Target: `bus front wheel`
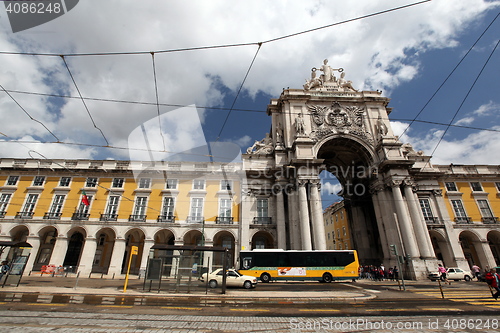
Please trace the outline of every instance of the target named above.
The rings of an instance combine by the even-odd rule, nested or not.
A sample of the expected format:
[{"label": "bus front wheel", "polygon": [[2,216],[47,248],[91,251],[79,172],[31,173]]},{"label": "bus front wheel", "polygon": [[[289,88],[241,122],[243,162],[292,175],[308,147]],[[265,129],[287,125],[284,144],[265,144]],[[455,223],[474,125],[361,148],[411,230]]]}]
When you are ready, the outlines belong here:
[{"label": "bus front wheel", "polygon": [[327,283],[331,283],[333,280],[333,278],[331,274],[329,273],[324,273],[322,278],[323,280],[323,282]]},{"label": "bus front wheel", "polygon": [[271,276],[267,273],[263,273],[260,277],[260,279],[263,283],[267,283],[270,282],[271,278]]}]

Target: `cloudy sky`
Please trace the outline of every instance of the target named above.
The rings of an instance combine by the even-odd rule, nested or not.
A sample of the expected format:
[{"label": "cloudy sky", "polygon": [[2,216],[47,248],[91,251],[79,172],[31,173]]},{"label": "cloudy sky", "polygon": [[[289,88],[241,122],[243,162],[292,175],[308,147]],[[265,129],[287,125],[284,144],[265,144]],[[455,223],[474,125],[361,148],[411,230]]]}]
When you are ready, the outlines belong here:
[{"label": "cloudy sky", "polygon": [[[382,90],[391,100],[393,126],[403,141],[412,143],[415,149],[432,155],[434,164],[500,164],[500,91],[499,86],[500,58],[498,49],[492,54],[498,41],[500,1],[472,0],[440,0],[426,1],[404,8],[375,15],[370,15],[418,2],[389,0],[327,1],[173,1],[85,0],[57,19],[24,31],[13,33],[4,6],[0,4],[0,141],[0,157],[37,158],[41,155],[50,158],[130,159],[142,154],[130,154],[127,147],[141,147],[135,139],[141,128],[170,127],[173,120],[177,132],[186,137],[164,138],[170,147],[155,147],[179,152],[192,149],[204,142],[226,142],[245,149],[269,131],[270,120],[265,111],[270,98],[277,98],[284,87],[300,88],[310,74],[310,68],[319,66],[326,57],[332,67],[342,67],[356,89]],[[189,107],[190,112],[170,112],[184,106]],[[460,65],[440,89],[441,85],[461,60]],[[408,126],[418,114],[417,121]]]}]

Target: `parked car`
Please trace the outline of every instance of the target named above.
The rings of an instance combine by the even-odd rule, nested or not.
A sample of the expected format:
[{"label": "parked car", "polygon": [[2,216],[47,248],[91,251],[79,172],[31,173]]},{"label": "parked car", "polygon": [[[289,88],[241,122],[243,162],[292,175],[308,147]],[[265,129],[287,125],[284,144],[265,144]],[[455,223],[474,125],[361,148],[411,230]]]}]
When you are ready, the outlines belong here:
[{"label": "parked car", "polygon": [[[257,284],[257,278],[252,276],[242,275],[237,270],[233,269],[227,270],[226,286],[238,287],[242,287],[248,289],[255,288]],[[205,273],[201,276],[200,281],[204,282],[208,281],[208,285],[212,288],[216,288],[217,286],[222,285],[223,275],[223,269],[217,269],[210,273]]]},{"label": "parked car", "polygon": [[[459,268],[455,267],[452,267],[447,269],[447,279],[457,281],[462,280],[469,281],[471,280],[473,276],[471,272],[469,271],[465,271]],[[441,274],[437,271],[429,273],[428,278],[432,281],[436,281],[441,278]]]}]

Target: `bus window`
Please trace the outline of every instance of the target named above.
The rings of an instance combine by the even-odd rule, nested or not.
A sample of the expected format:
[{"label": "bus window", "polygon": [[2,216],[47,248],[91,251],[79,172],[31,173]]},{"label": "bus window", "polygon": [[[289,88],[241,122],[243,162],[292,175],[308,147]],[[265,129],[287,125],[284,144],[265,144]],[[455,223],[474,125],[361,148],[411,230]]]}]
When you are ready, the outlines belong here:
[{"label": "bus window", "polygon": [[252,266],[252,258],[250,257],[245,257],[247,258],[243,258],[242,265],[243,267],[241,268],[246,269],[250,269]]}]

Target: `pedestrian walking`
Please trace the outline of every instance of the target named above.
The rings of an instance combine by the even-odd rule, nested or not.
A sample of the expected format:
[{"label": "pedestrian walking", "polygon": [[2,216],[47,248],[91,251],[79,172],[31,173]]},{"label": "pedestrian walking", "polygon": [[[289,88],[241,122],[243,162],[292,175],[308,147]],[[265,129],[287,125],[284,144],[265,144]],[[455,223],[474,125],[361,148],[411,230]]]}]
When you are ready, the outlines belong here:
[{"label": "pedestrian walking", "polygon": [[481,271],[480,267],[475,264],[474,264],[471,269],[473,273],[473,276],[478,280],[479,280],[480,272]]},{"label": "pedestrian walking", "polygon": [[490,287],[490,292],[492,288],[497,292],[493,293],[492,291],[492,296],[496,301],[500,295],[500,276],[497,274],[495,269],[490,269],[490,271],[486,273],[485,278],[487,283]]},{"label": "pedestrian walking", "polygon": [[440,277],[441,281],[446,282],[444,283],[449,283],[450,286],[451,284],[451,283],[447,278],[447,269],[440,264],[438,264],[438,271],[441,275]]}]

